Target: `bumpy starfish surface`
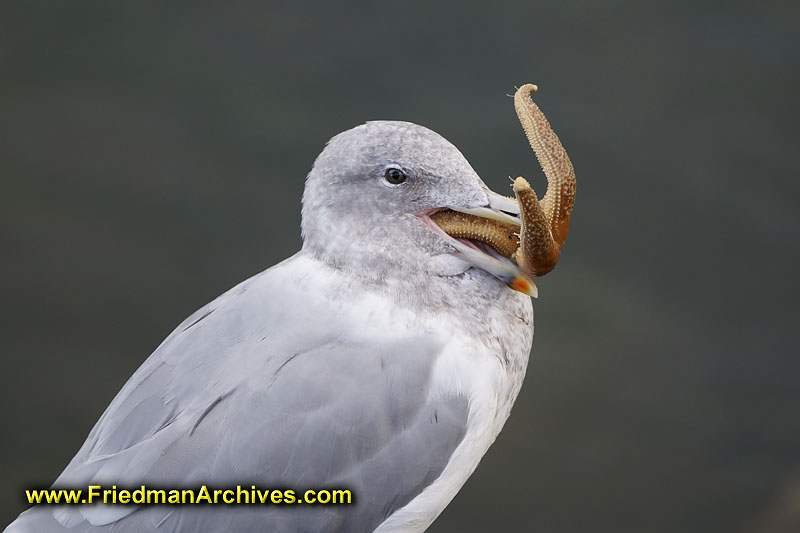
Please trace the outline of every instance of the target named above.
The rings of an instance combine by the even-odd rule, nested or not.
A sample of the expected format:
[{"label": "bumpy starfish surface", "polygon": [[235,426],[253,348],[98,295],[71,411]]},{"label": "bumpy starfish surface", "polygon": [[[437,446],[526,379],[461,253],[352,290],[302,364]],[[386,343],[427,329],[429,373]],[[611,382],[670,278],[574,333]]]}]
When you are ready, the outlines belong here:
[{"label": "bumpy starfish surface", "polygon": [[488,219],[450,210],[442,210],[430,216],[442,230],[452,237],[474,240],[488,245],[507,258],[512,258],[518,251],[520,242],[519,235],[520,227],[514,224]]},{"label": "bumpy starfish surface", "polygon": [[523,272],[532,276],[541,276],[552,270],[555,266],[568,233],[570,218],[574,205],[576,186],[575,173],[569,157],[545,116],[530,97],[539,88],[534,84],[525,84],[516,91],[514,101],[518,117],[548,181],[547,192],[540,202],[526,180],[520,177],[515,180],[513,189],[520,208],[520,216],[522,224],[520,246],[514,257]]},{"label": "bumpy starfish surface", "polygon": [[520,121],[548,181],[547,191],[540,202],[525,178],[519,177],[514,181],[513,188],[519,209],[520,225],[495,220],[445,209],[430,216],[444,232],[453,237],[473,240],[486,244],[502,255],[516,262],[522,272],[527,276],[538,277],[550,272],[555,266],[568,233],[570,218],[574,204],[576,185],[574,169],[567,154],[543,113],[531,99],[531,95],[539,89],[535,84],[525,84],[514,95],[515,107]]}]

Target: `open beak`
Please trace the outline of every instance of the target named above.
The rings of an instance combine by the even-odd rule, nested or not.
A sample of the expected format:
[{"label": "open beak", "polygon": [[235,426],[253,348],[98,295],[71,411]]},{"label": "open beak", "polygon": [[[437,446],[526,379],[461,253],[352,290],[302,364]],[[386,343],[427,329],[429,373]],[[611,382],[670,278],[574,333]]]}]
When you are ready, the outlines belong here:
[{"label": "open beak", "polygon": [[536,298],[538,297],[538,289],[530,277],[523,273],[517,264],[488,244],[471,239],[451,236],[431,217],[434,213],[447,209],[483,219],[491,220],[521,228],[521,221],[519,215],[520,210],[517,201],[489,191],[489,203],[486,207],[468,208],[450,206],[418,213],[419,218],[430,228],[455,249],[453,255],[495,276],[513,289]]},{"label": "open beak", "polygon": [[546,118],[530,96],[538,90],[537,85],[527,84],[519,88],[514,95],[515,109],[528,139],[545,174],[548,184],[546,193],[540,201],[526,179],[517,177],[513,182],[514,199],[488,191],[488,205],[476,208],[444,207],[417,214],[428,226],[455,249],[453,254],[497,277],[513,289],[534,297],[538,297],[538,290],[530,277],[544,276],[555,267],[568,233],[571,214],[574,206],[576,181],[574,169],[567,154]]}]

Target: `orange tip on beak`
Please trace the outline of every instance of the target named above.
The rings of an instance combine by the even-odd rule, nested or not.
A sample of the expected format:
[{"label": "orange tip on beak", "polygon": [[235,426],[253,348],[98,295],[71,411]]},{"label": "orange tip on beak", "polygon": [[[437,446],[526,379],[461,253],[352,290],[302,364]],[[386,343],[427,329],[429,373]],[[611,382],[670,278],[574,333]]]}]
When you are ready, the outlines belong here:
[{"label": "orange tip on beak", "polygon": [[535,298],[538,298],[538,289],[535,284],[531,281],[520,277],[516,277],[518,278],[513,279],[509,285],[512,289]]}]

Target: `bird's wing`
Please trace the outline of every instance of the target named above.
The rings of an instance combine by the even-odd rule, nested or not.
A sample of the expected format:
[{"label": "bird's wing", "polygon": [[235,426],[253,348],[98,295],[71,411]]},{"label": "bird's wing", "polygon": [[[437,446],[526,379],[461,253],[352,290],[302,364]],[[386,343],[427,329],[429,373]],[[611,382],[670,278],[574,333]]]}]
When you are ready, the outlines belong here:
[{"label": "bird's wing", "polygon": [[352,490],[353,505],[228,507],[164,506],[142,507],[99,505],[33,509],[19,517],[20,526],[28,519],[40,521],[36,530],[47,531],[49,525],[72,527],[71,531],[135,531],[182,528],[187,531],[263,531],[371,531],[396,510],[408,503],[441,474],[466,432],[469,400],[458,391],[430,393],[432,368],[447,340],[429,331],[372,331],[370,315],[381,308],[362,303],[361,320],[355,324],[353,307],[314,296],[313,265],[299,255],[239,285],[193,315],[177,328],[129,380],[92,430],[84,445],[56,482],[54,486],[159,487],[235,486],[269,488],[342,488]]}]

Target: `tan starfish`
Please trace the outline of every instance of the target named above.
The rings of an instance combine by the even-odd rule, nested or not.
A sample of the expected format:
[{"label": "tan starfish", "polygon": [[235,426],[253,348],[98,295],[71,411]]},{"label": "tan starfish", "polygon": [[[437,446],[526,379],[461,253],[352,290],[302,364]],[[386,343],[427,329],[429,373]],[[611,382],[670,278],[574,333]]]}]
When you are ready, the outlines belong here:
[{"label": "tan starfish", "polygon": [[[514,97],[515,107],[520,121],[548,181],[547,191],[540,202],[534,191],[523,177],[519,177],[512,183],[520,222],[499,221],[450,210],[439,211],[430,217],[451,237],[471,239],[489,245],[500,254],[516,262],[522,272],[531,277],[543,276],[555,267],[568,232],[571,213],[574,205],[576,185],[574,169],[567,154],[545,116],[530,96],[539,89],[535,84],[525,84],[517,90]],[[525,280],[518,279],[511,283],[512,288],[528,293]]]},{"label": "tan starfish", "polygon": [[576,181],[574,170],[566,151],[545,116],[530,96],[539,89],[535,84],[525,84],[516,91],[514,101],[518,117],[548,181],[546,193],[540,202],[527,181],[520,176],[514,181],[513,189],[520,207],[521,229],[520,246],[514,258],[524,273],[533,276],[541,276],[551,271],[555,266],[568,233],[570,218],[575,201]]}]

